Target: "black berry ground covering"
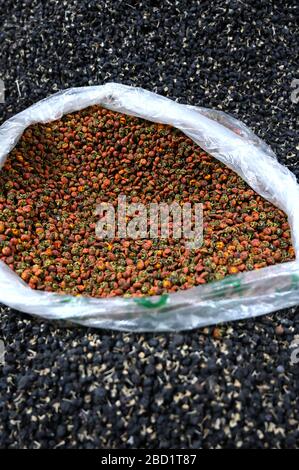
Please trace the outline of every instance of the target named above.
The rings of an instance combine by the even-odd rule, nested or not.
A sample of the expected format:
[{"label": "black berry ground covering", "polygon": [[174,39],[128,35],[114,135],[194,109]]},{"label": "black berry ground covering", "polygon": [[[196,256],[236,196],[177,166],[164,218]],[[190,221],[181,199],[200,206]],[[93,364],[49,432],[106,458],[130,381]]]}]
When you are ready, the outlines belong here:
[{"label": "black berry ground covering", "polygon": [[[91,330],[39,321],[1,306],[1,338],[6,346],[5,364],[0,369],[0,447],[8,448],[297,448],[299,443],[299,409],[298,404],[299,366],[290,362],[293,350],[290,346],[299,334],[299,309],[294,308],[257,319],[177,334],[131,334]],[[298,13],[297,1],[275,2],[261,1],[171,2],[93,1],[5,2],[0,1],[0,77],[6,85],[5,103],[0,105],[1,121],[51,93],[72,86],[100,84],[111,81],[140,86],[187,103],[217,108],[230,113],[247,123],[273,147],[280,161],[298,174],[298,141],[297,136],[298,104],[291,101],[292,83],[298,76],[298,32],[295,19]]]}]

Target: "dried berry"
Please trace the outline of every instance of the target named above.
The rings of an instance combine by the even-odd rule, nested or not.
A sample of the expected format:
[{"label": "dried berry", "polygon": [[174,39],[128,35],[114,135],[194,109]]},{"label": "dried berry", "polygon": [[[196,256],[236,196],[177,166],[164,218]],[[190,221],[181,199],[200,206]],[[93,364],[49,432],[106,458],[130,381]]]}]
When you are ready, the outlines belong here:
[{"label": "dried berry", "polygon": [[[220,279],[226,276],[294,259],[294,250],[291,244],[290,228],[284,213],[257,194],[234,172],[206,153],[180,131],[168,126],[113,112],[98,106],[94,106],[81,111],[66,115],[59,120],[46,125],[38,124],[32,125],[25,131],[17,146],[10,154],[1,172],[0,193],[0,257],[34,289],[97,297],[157,295],[167,292],[173,292]],[[128,203],[189,203],[199,202],[203,204],[204,227],[204,239],[202,247],[192,250],[187,248],[182,239],[167,237],[128,239],[114,237],[108,241],[97,237],[95,228],[98,220],[95,210],[99,202],[112,202],[115,208],[119,195],[126,195]]]}]

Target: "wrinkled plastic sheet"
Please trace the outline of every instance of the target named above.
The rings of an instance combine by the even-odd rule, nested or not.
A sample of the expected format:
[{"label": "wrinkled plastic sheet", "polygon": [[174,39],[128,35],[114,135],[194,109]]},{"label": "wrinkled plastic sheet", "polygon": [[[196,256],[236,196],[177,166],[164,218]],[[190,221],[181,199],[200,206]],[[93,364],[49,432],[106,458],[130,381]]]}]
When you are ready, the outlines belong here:
[{"label": "wrinkled plastic sheet", "polygon": [[182,131],[207,152],[225,164],[245,180],[251,188],[285,212],[291,226],[292,238],[297,260],[227,277],[222,280],[179,292],[152,297],[134,298],[118,297],[103,299],[58,294],[33,290],[4,263],[0,261],[0,302],[20,311],[52,320],[66,320],[88,326],[130,331],[166,331],[191,329],[221,322],[253,317],[299,304],[299,186],[294,175],[278,162],[272,150],[241,122],[220,111],[184,105],[145,90],[112,83],[106,85],[67,89],[37,103],[5,122],[0,128],[0,169],[6,158],[28,126],[35,123],[45,123],[59,119],[65,114],[97,104],[118,112],[129,114],[155,122],[172,125]]}]

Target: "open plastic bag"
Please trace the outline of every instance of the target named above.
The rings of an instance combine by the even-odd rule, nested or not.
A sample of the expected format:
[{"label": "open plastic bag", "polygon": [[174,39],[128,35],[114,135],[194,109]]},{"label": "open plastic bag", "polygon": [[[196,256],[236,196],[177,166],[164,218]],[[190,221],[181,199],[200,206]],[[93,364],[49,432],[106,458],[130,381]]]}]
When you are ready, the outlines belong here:
[{"label": "open plastic bag", "polygon": [[222,112],[180,104],[151,92],[118,84],[109,83],[102,86],[85,87],[68,89],[39,102],[5,122],[0,128],[0,168],[26,128],[33,123],[44,123],[58,119],[64,114],[76,111],[92,105],[98,104],[118,112],[125,113],[152,121],[171,125],[179,129],[196,142],[200,147],[239,174],[254,190],[286,213],[291,226],[293,243],[297,257],[294,261],[228,277],[223,280],[168,295],[144,298],[118,298],[100,299],[63,295],[33,290],[2,262],[0,262],[0,302],[18,310],[49,319],[67,320],[88,326],[136,331],[161,331],[184,330],[220,322],[248,318],[275,311],[299,303],[299,186],[294,175],[277,161],[273,152],[242,123]]}]

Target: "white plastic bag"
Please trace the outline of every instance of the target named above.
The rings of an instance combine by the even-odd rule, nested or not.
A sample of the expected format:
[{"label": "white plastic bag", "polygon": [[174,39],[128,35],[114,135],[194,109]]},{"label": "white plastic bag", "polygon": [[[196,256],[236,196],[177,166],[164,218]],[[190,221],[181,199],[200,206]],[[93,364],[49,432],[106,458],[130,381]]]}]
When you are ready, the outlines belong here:
[{"label": "white plastic bag", "polygon": [[98,104],[118,112],[125,113],[152,121],[171,125],[179,129],[196,142],[200,147],[236,172],[258,193],[288,214],[296,256],[294,261],[228,277],[223,280],[168,295],[146,298],[119,298],[99,299],[64,295],[33,290],[2,262],[0,262],[0,302],[18,310],[49,319],[65,319],[88,326],[136,331],[166,331],[188,329],[221,322],[247,318],[275,311],[299,303],[299,186],[294,175],[277,161],[272,151],[243,124],[222,112],[179,104],[171,100],[147,91],[118,84],[110,83],[101,86],[85,87],[68,89],[39,102],[5,122],[0,128],[0,169],[6,157],[16,144],[26,128],[33,123],[44,123],[58,119],[65,114]]}]

